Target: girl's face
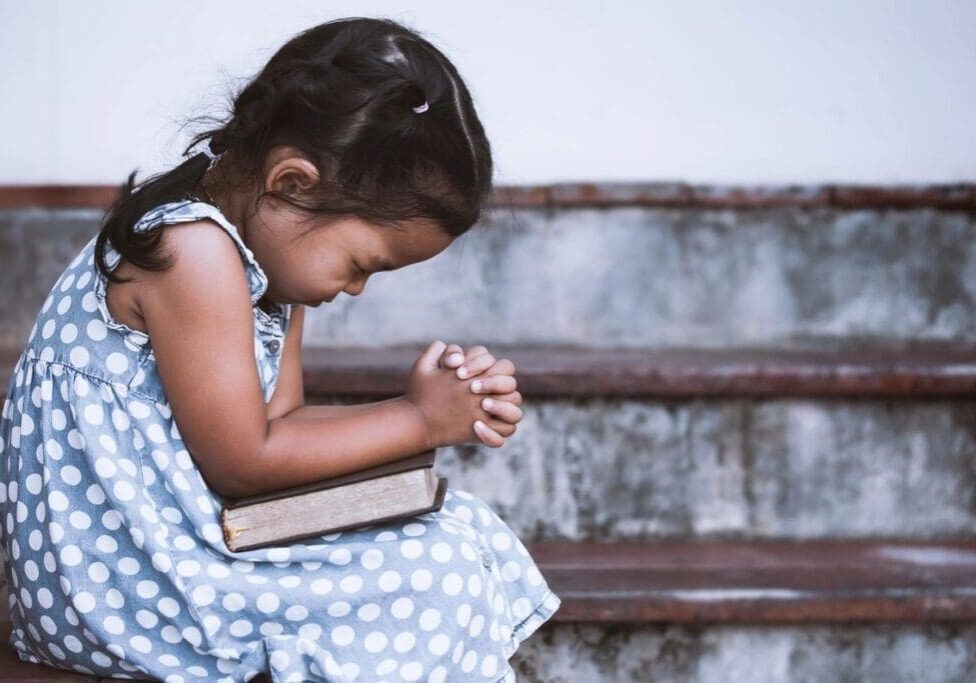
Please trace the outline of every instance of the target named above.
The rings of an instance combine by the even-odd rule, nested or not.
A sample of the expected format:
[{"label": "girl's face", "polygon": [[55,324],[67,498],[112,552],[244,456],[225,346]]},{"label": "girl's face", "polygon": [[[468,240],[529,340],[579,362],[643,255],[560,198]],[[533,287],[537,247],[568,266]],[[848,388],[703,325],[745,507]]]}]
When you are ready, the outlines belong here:
[{"label": "girl's face", "polygon": [[[265,298],[278,303],[295,303],[315,306],[331,301],[342,291],[354,297],[362,292],[369,277],[379,271],[392,270],[429,259],[447,248],[454,238],[432,223],[418,221],[396,228],[372,224],[357,218],[343,219],[329,224],[297,223],[301,216],[295,208],[272,197],[265,198],[256,214],[245,209],[249,202],[248,198],[215,196],[221,210],[240,231],[243,239],[268,277],[269,283]],[[294,193],[318,183],[317,168],[293,147],[279,146],[272,149],[266,164],[265,188]]]},{"label": "girl's face", "polygon": [[[279,216],[266,217],[260,231],[254,231],[248,244],[268,277],[269,285],[266,298],[279,303],[299,303],[314,307],[324,302],[330,302],[341,292],[356,296],[362,292],[369,277],[376,272],[396,269],[431,258],[445,249],[454,239],[437,227],[415,223],[401,229],[371,224],[359,219],[346,219],[326,226],[296,228],[294,222],[288,222],[288,213],[281,209]],[[270,225],[275,220],[281,221],[278,226]]]}]

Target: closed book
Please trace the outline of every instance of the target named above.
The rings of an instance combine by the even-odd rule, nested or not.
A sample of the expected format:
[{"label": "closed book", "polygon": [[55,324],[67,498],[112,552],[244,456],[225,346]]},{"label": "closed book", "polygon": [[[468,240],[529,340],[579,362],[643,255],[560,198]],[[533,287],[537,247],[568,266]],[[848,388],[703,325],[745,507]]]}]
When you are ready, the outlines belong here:
[{"label": "closed book", "polygon": [[448,481],[433,472],[434,449],[416,455],[317,482],[242,498],[225,500],[221,512],[221,523],[226,546],[233,552],[264,547],[416,515],[441,509]]}]

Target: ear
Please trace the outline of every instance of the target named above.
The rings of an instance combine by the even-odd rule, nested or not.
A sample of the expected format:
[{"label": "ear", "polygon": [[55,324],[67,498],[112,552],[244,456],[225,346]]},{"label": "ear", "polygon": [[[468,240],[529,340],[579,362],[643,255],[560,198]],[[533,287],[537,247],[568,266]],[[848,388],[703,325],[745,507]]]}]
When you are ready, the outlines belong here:
[{"label": "ear", "polygon": [[265,186],[266,190],[272,190],[289,194],[300,194],[317,186],[320,179],[319,173],[314,163],[293,146],[278,146],[272,151],[270,160],[270,168],[266,175]]}]

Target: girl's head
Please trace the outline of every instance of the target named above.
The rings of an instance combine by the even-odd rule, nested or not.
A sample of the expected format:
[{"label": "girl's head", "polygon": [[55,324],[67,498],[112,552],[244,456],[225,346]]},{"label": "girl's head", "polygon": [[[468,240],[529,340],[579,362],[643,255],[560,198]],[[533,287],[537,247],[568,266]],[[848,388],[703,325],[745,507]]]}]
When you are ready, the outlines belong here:
[{"label": "girl's head", "polygon": [[184,153],[209,138],[211,151],[221,155],[211,169],[209,156],[199,152],[175,168],[133,186],[134,171],[106,215],[95,247],[99,269],[112,281],[123,281],[104,266],[104,241],[109,240],[125,259],[142,268],[159,271],[170,264],[155,253],[159,232],[132,233],[133,222],[157,204],[193,197],[211,198],[237,227],[269,277],[269,299],[314,304],[341,291],[358,294],[370,273],[431,258],[477,222],[491,193],[492,165],[490,146],[465,85],[451,61],[419,34],[389,19],[355,17],[326,22],[300,33],[280,48],[258,74],[235,96],[228,120],[195,136]]}]

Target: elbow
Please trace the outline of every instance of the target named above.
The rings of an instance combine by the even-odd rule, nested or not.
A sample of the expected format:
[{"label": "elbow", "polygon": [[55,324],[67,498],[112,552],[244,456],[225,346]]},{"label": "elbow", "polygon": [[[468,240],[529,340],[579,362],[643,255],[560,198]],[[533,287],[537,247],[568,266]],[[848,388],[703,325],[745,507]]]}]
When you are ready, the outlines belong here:
[{"label": "elbow", "polygon": [[250,453],[246,456],[232,459],[223,463],[222,467],[205,472],[201,469],[201,474],[211,491],[224,499],[238,499],[253,495],[260,490],[261,475],[258,465],[262,460],[259,450]]}]

